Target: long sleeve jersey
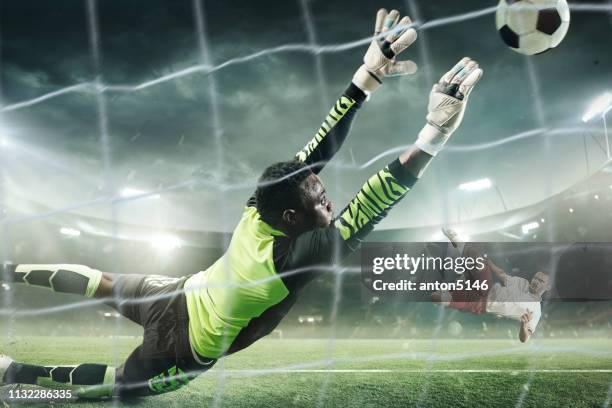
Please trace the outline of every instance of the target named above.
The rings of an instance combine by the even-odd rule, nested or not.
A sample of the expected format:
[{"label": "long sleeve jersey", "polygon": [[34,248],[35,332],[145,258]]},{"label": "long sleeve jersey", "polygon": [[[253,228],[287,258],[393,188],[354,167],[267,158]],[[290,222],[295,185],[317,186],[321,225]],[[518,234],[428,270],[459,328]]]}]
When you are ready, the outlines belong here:
[{"label": "long sleeve jersey", "polygon": [[[264,222],[258,212],[254,197],[248,201],[225,254],[206,270],[194,275],[186,281],[185,287],[189,317],[189,338],[195,357],[216,358],[239,351],[268,334],[276,327],[295,303],[301,290],[319,274],[330,270],[330,266],[357,249],[362,240],[415,183],[416,179],[396,160],[370,177],[356,195],[331,223],[328,227],[315,229],[295,237],[289,237]],[[317,174],[339,149],[348,134],[355,114],[365,99],[364,93],[352,84],[335,103],[317,133],[295,157],[309,165]]]}]

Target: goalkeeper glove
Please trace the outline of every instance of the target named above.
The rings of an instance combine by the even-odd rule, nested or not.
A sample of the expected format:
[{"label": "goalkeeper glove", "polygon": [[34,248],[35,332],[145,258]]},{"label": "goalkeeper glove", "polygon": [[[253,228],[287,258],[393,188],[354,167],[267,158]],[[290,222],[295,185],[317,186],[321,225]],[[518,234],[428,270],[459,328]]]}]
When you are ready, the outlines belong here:
[{"label": "goalkeeper glove", "polygon": [[418,67],[412,60],[396,61],[395,57],[416,40],[417,34],[415,28],[400,28],[411,24],[410,18],[406,16],[399,20],[399,13],[396,9],[387,14],[387,9],[381,9],[377,12],[374,36],[390,32],[385,36],[379,39],[375,38],[371,43],[364,57],[364,64],[358,69],[353,78],[353,83],[368,95],[374,92],[380,85],[385,76],[395,75],[414,74]]},{"label": "goalkeeper glove", "polygon": [[427,123],[421,131],[415,144],[419,149],[433,156],[439,152],[451,135],[459,126],[463,118],[468,98],[475,85],[481,77],[483,73],[476,62],[466,56],[441,78],[439,82],[435,84],[430,94],[428,108]]}]

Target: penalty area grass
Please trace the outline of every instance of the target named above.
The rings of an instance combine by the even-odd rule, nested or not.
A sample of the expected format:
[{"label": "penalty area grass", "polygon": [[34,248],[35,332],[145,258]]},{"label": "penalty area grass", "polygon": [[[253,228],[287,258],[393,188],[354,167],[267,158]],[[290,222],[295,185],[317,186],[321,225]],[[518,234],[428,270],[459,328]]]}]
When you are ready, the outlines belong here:
[{"label": "penalty area grass", "polygon": [[[541,340],[536,338],[525,344],[512,340],[344,340],[263,340],[243,351],[218,362],[214,369],[204,374],[180,390],[163,395],[138,399],[120,405],[139,407],[189,407],[218,406],[235,407],[282,406],[401,407],[418,405],[422,407],[505,407],[509,406],[534,407],[600,407],[610,400],[612,377],[612,341],[605,339],[551,339]],[[12,338],[0,337],[0,350],[23,362],[39,364],[120,363],[139,342],[139,338],[113,338],[40,337]],[[113,407],[112,402],[79,401],[77,407]],[[76,405],[54,402],[52,407],[67,407]]]}]

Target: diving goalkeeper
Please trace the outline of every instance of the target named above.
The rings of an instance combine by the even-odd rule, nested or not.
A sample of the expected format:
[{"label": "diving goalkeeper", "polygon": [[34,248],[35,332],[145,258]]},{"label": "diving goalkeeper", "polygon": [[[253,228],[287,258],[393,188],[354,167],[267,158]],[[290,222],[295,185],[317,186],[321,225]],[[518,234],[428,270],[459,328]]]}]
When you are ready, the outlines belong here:
[{"label": "diving goalkeeper", "polygon": [[225,254],[205,271],[184,278],[105,273],[80,265],[38,265],[18,264],[5,266],[4,279],[13,282],[45,287],[57,292],[76,294],[103,299],[127,318],[143,326],[143,343],[134,350],[122,366],[115,368],[99,364],[82,364],[74,366],[42,366],[13,361],[7,356],[0,356],[0,385],[21,383],[73,390],[73,394],[83,398],[98,398],[154,395],[178,389],[213,366],[218,359],[244,349],[272,331],[288,312],[308,283],[359,247],[360,243],[414,185],[430,162],[461,123],[470,92],[483,73],[474,60],[465,57],[435,85],[430,95],[427,121],[414,145],[395,160],[369,178],[361,189],[336,218],[332,218],[332,204],[327,197],[325,187],[318,174],[338,150],[347,136],[356,112],[369,95],[377,90],[386,76],[416,73],[416,64],[411,61],[396,61],[395,57],[415,41],[417,35],[408,17],[400,19],[399,12],[382,10],[377,13],[374,38],[348,88],[334,104],[314,138],[291,160],[274,164],[264,171],[254,195],[249,199]]}]

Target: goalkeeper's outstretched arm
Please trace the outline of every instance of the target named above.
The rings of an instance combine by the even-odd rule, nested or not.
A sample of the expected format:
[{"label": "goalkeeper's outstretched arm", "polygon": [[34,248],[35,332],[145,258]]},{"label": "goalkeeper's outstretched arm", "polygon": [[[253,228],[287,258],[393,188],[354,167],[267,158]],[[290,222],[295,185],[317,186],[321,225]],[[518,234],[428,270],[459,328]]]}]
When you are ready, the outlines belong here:
[{"label": "goalkeeper's outstretched arm", "polygon": [[296,155],[296,159],[309,165],[314,173],[319,173],[340,148],[348,135],[356,112],[369,95],[376,91],[382,82],[385,76],[392,75],[415,74],[417,65],[411,61],[396,61],[396,56],[414,42],[417,36],[414,28],[408,28],[411,23],[410,18],[406,16],[400,20],[398,10],[392,10],[389,14],[384,8],[377,12],[374,37],[368,49],[362,64],[354,75],[350,85],[334,104],[329,113],[314,136]]},{"label": "goalkeeper's outstretched arm", "polygon": [[358,110],[366,98],[366,94],[352,83],[336,101],[315,135],[295,156],[296,160],[306,163],[314,173],[318,174],[323,168],[333,157],[340,148],[348,135],[355,115]]},{"label": "goalkeeper's outstretched arm", "polygon": [[[436,88],[430,97],[430,113],[427,126],[435,127],[443,136],[425,138],[435,133],[430,131],[424,136],[420,135],[416,144],[387,166],[370,177],[336,219],[330,221],[331,205],[325,196],[325,189],[318,176],[310,175],[303,191],[308,194],[308,218],[314,218],[319,211],[326,217],[318,222],[309,224],[323,227],[291,229],[291,225],[298,224],[295,210],[285,210],[283,217],[279,223],[287,237],[275,241],[280,244],[274,247],[275,265],[290,294],[286,299],[266,311],[265,319],[260,317],[251,327],[252,331],[244,331],[241,339],[230,349],[230,353],[243,349],[266,334],[286,315],[297,299],[300,290],[322,272],[328,272],[332,266],[356,249],[368,233],[386,216],[390,209],[404,197],[421,175],[436,153],[433,148],[421,147],[422,142],[440,149],[445,141],[459,124],[460,119],[453,119],[457,115],[462,115],[469,91],[462,79],[456,88],[451,87],[443,79],[438,85],[443,86],[444,94]],[[454,81],[455,76],[470,79],[472,86],[482,73],[471,60],[462,60],[448,81]],[[438,105],[431,101],[445,102],[447,116],[437,113]],[[326,208],[320,211],[314,210],[315,206]],[[457,92],[462,92],[462,99],[458,98]],[[455,91],[452,95],[449,88]]]},{"label": "goalkeeper's outstretched arm", "polygon": [[[434,85],[429,100],[427,123],[421,132],[414,146],[408,149],[396,160],[370,179],[341,214],[334,224],[339,230],[344,240],[348,242],[360,242],[388,212],[396,202],[400,200],[421,176],[433,158],[442,148],[451,135],[460,125],[469,94],[483,73],[476,62],[466,57],[459,62]],[[379,181],[379,188],[373,188],[376,184],[376,177]]]},{"label": "goalkeeper's outstretched arm", "polygon": [[362,241],[387,214],[392,207],[403,198],[421,176],[431,161],[442,148],[461,122],[469,95],[475,85],[482,75],[482,71],[476,62],[468,58],[464,58],[442,77],[434,87],[430,95],[427,119],[427,123],[420,133],[416,143],[387,166],[369,178],[360,190],[329,227],[313,230],[299,236],[295,241],[293,267],[298,268],[314,262],[325,264],[338,257],[342,258],[356,249]]}]

